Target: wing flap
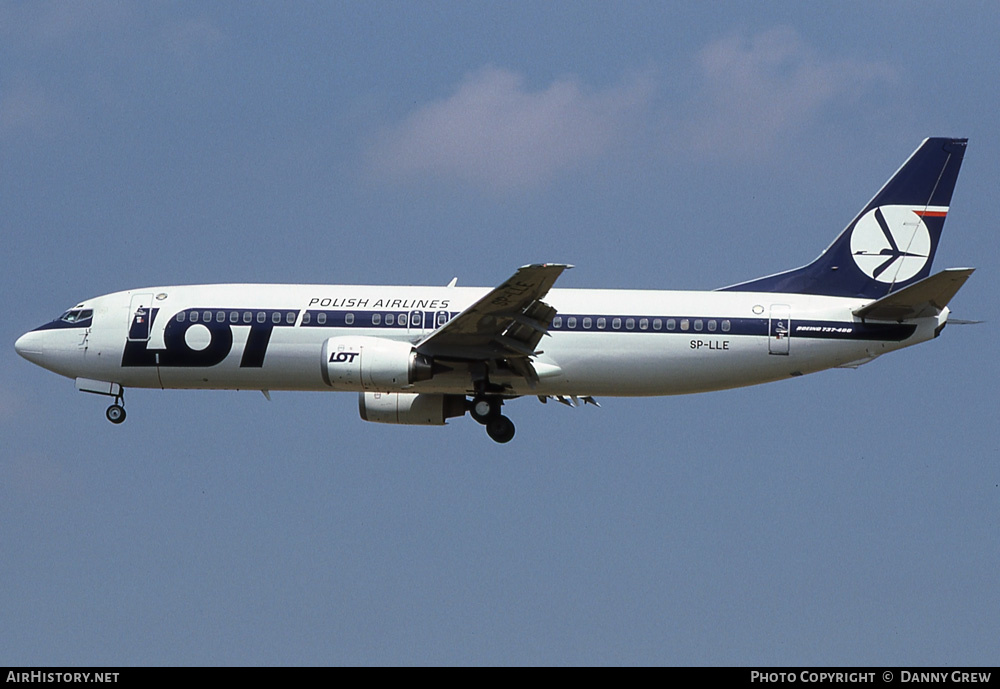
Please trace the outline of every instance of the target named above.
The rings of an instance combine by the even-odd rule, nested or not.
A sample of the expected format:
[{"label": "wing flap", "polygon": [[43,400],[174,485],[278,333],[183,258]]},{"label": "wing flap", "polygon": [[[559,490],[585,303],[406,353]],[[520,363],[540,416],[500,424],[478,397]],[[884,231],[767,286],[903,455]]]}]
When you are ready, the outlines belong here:
[{"label": "wing flap", "polygon": [[548,334],[548,327],[556,313],[555,309],[541,301],[563,271],[571,267],[564,264],[533,264],[521,268],[510,278],[417,344],[416,348],[422,354],[466,359],[517,358],[531,358],[542,337]]},{"label": "wing flap", "polygon": [[942,271],[874,301],[854,311],[853,314],[863,319],[898,321],[935,316],[941,312],[975,270],[971,268],[955,268]]}]

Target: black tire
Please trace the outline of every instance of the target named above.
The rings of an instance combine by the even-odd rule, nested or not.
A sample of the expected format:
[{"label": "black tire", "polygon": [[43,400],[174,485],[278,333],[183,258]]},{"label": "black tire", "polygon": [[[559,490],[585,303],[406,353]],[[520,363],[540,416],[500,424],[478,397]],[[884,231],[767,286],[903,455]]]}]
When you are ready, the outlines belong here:
[{"label": "black tire", "polygon": [[499,398],[495,397],[480,395],[473,399],[469,409],[470,414],[474,420],[481,424],[488,424],[491,420],[500,416],[500,408],[501,404]]},{"label": "black tire", "polygon": [[117,404],[115,404],[108,407],[106,411],[106,416],[109,421],[114,424],[119,424],[125,421],[126,417],[126,413],[124,408]]},{"label": "black tire", "polygon": [[501,415],[488,421],[486,424],[487,433],[491,439],[498,443],[506,443],[513,439],[515,432],[515,427],[512,421],[508,418]]}]

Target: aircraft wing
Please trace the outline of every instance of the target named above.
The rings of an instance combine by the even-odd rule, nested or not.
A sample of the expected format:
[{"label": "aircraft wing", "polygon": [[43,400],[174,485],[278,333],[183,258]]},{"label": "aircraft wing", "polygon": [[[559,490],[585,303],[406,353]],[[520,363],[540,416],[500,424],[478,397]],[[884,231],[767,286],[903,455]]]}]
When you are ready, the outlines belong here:
[{"label": "aircraft wing", "polygon": [[536,347],[548,328],[557,311],[542,300],[561,273],[572,266],[561,264],[534,264],[522,267],[506,281],[415,345],[417,352],[431,356],[470,360],[507,359],[515,369],[530,380],[536,377],[528,359],[536,354]]},{"label": "aircraft wing", "polygon": [[896,292],[893,292],[854,311],[854,315],[864,319],[900,321],[910,319],[935,316],[941,312],[975,270],[971,268],[955,268],[944,270]]}]

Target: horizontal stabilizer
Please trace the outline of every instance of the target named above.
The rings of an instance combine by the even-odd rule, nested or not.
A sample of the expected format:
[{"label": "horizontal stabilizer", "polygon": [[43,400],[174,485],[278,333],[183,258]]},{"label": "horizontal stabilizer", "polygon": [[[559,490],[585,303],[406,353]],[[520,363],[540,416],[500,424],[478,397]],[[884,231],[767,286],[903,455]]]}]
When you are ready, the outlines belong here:
[{"label": "horizontal stabilizer", "polygon": [[971,268],[956,268],[945,270],[917,282],[905,288],[876,300],[854,311],[854,315],[864,319],[896,321],[935,316],[941,312],[975,270]]}]

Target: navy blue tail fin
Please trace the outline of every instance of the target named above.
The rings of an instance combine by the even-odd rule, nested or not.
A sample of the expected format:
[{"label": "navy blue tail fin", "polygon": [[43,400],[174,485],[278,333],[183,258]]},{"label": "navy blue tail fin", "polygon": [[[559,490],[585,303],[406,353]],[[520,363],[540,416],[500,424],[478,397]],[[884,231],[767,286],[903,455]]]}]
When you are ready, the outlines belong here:
[{"label": "navy blue tail fin", "polygon": [[724,288],[729,291],[753,291],[859,297],[876,299],[921,280],[929,275],[966,148],[967,139],[930,138],[925,140],[829,247],[815,261],[804,267]]}]

